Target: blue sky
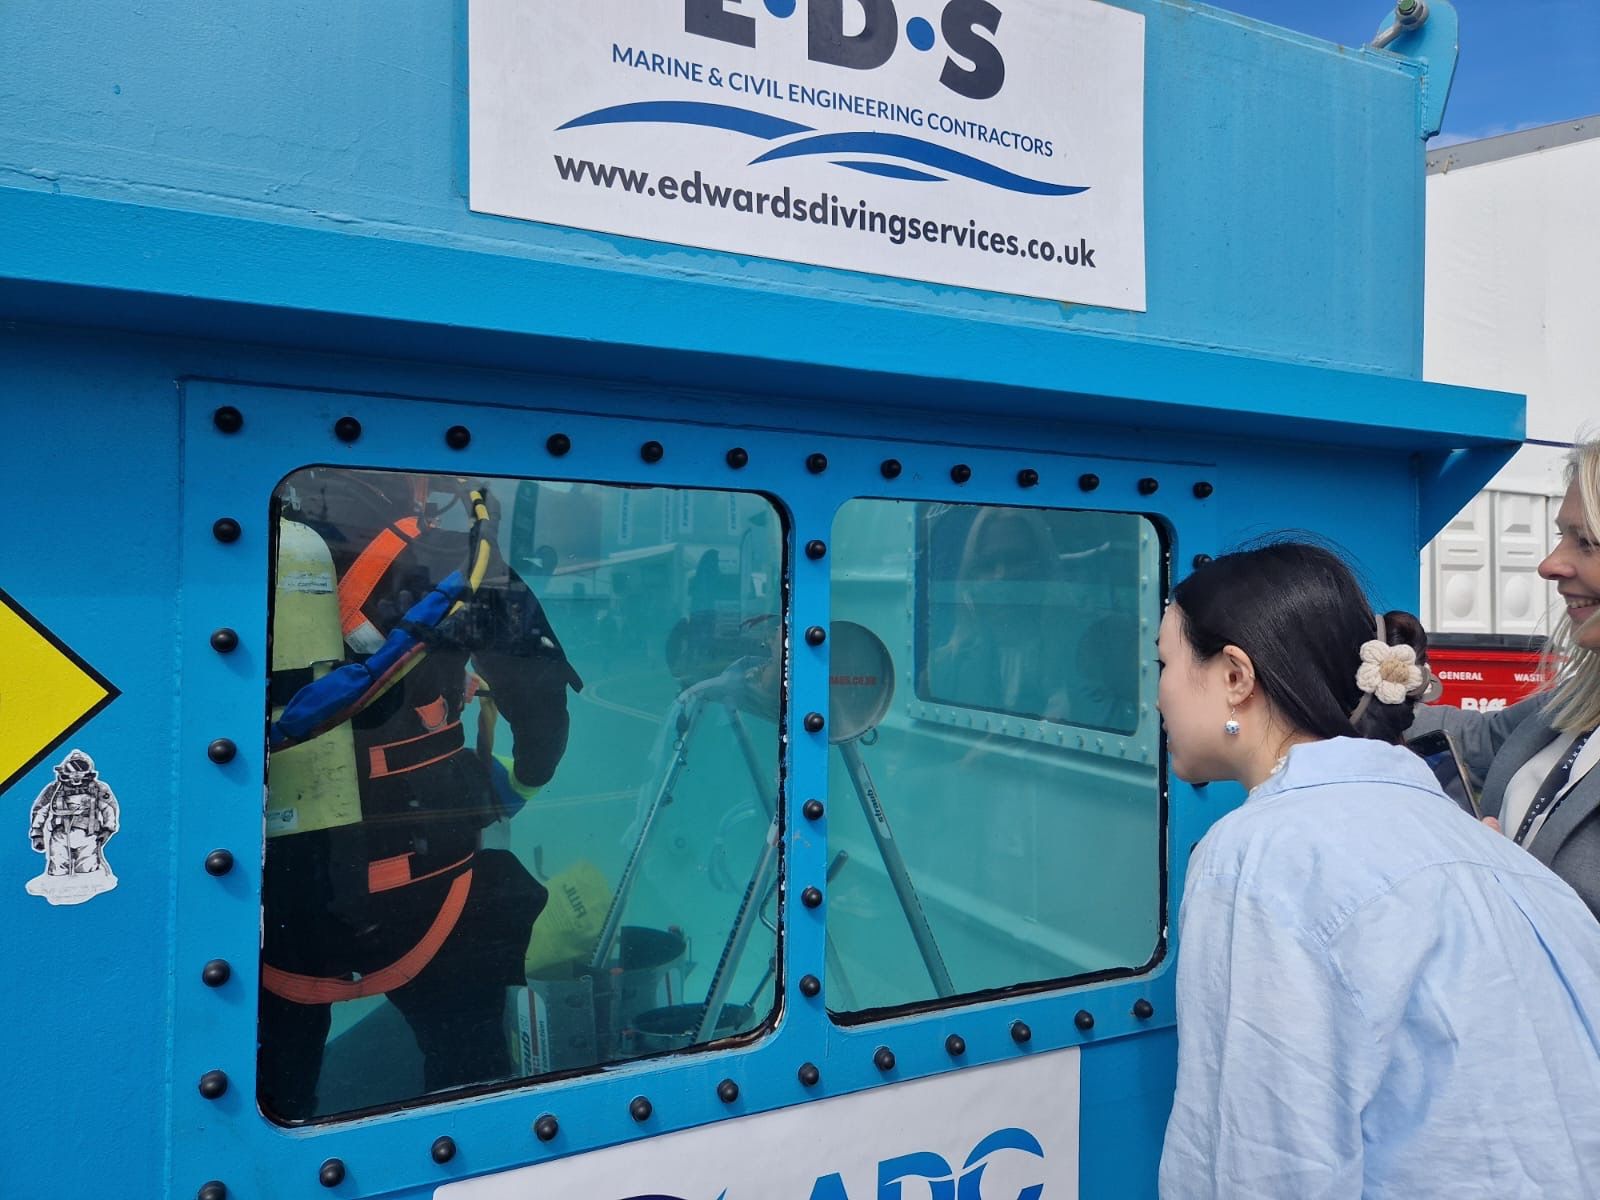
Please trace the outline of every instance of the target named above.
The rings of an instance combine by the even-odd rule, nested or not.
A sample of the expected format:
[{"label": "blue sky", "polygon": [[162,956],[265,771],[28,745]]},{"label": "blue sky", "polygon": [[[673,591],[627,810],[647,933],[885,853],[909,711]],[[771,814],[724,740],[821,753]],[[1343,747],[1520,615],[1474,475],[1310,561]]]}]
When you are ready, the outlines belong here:
[{"label": "blue sky", "polygon": [[[1454,0],[1460,19],[1460,60],[1439,143],[1463,141],[1600,113],[1600,0]],[[1209,0],[1217,7],[1347,45],[1371,40],[1387,10],[1382,0]]]}]

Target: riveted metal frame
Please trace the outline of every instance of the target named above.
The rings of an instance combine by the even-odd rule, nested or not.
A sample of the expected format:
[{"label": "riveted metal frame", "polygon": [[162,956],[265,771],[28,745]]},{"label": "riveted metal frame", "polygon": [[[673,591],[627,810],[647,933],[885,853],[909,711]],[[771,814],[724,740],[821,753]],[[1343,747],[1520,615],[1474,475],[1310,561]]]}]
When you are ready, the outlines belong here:
[{"label": "riveted metal frame", "polygon": [[[183,386],[183,698],[180,721],[172,1177],[173,1195],[188,1195],[209,1179],[231,1180],[238,1195],[249,1179],[316,1180],[330,1157],[344,1164],[344,1176],[331,1195],[368,1196],[413,1190],[735,1116],[1072,1046],[1103,1047],[1170,1028],[1174,999],[1168,957],[1125,977],[956,1000],[942,1007],[843,1028],[828,1018],[823,929],[827,909],[784,903],[780,1016],[776,1027],[743,1045],[686,1052],[562,1079],[301,1128],[282,1128],[259,1114],[254,1089],[261,855],[270,495],[284,475],[312,462],[462,474],[761,491],[786,516],[790,632],[829,623],[830,559],[801,552],[810,541],[829,542],[838,507],[859,496],[1123,511],[1150,515],[1161,525],[1175,562],[1215,547],[1211,506],[1189,486],[1198,478],[1220,483],[1214,466],[897,439],[877,433],[832,434],[596,414],[594,390],[556,382],[528,408],[192,381]],[[807,797],[826,794],[827,732],[803,729],[803,714],[827,710],[828,648],[791,635],[783,774],[785,899],[824,877],[828,820],[810,821],[800,812]],[[1163,783],[1166,836],[1163,912],[1182,889],[1182,852],[1204,825],[1181,782]],[[182,1083],[221,1070],[231,1083],[215,1100]],[[232,975],[218,987],[201,979],[206,962],[229,959]],[[245,417],[237,433],[218,429],[212,413],[231,405]],[[239,644],[227,654],[213,648],[210,634],[221,626],[238,630]],[[232,871],[208,874],[206,856],[220,847],[235,854]],[[1154,473],[1174,483],[1154,497],[1139,495],[1138,481]],[[223,737],[238,747],[230,761],[212,761],[206,747]],[[241,528],[235,541],[218,541],[212,524],[230,516]],[[334,428],[346,416],[361,422],[360,437],[341,441]],[[559,1130],[546,1142],[533,1130],[545,1114],[556,1116]],[[456,1152],[441,1163],[430,1149],[448,1132]],[[546,445],[557,432],[571,438],[570,452],[554,457]],[[887,481],[878,468],[887,456],[904,464],[900,476]],[[964,485],[952,482],[949,467],[959,460],[973,471]],[[638,448],[654,440],[664,448],[657,462],[644,461]],[[472,435],[459,450],[445,436],[459,425]],[[1077,486],[1086,471],[1103,480],[1092,495]],[[821,452],[829,462],[821,473],[808,469],[808,458]],[[749,466],[734,468],[728,450],[745,449]],[[807,975],[824,985],[811,997],[798,984]],[[1011,1034],[1019,1020],[1033,1031],[1026,1043]],[[814,1085],[799,1078],[807,1062],[818,1069]],[[1038,471],[1036,486],[1018,483],[1023,469]]]}]

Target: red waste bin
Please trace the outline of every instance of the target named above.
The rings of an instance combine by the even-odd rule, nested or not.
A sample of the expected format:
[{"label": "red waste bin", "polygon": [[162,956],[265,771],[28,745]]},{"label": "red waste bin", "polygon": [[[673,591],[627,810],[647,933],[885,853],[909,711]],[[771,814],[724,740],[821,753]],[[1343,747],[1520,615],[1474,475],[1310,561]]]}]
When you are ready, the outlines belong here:
[{"label": "red waste bin", "polygon": [[1437,635],[1429,639],[1428,656],[1431,667],[1443,685],[1443,693],[1436,703],[1471,710],[1488,712],[1500,710],[1530,695],[1541,683],[1540,662],[1543,639],[1505,635]]}]

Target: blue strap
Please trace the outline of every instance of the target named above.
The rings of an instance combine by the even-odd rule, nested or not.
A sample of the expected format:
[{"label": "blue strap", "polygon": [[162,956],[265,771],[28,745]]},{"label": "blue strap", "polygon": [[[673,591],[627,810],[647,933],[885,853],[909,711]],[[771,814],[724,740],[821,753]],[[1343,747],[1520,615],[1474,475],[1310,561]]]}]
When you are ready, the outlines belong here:
[{"label": "blue strap", "polygon": [[425,651],[424,631],[436,629],[456,602],[469,590],[463,573],[456,570],[410,608],[379,649],[363,662],[349,663],[301,688],[288,702],[270,730],[270,746],[274,751],[309,739],[345,721],[380,695],[383,683],[407,658]]}]

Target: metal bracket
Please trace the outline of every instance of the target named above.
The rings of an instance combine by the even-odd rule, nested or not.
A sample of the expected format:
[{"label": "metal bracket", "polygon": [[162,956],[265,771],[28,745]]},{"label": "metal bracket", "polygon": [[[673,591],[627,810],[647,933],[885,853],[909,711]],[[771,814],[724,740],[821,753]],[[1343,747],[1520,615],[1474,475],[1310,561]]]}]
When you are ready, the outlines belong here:
[{"label": "metal bracket", "polygon": [[1511,459],[1520,447],[1520,443],[1511,442],[1485,445],[1445,452],[1429,452],[1417,455],[1418,517],[1418,548],[1425,546],[1446,526],[1491,477]]},{"label": "metal bracket", "polygon": [[1454,77],[1459,51],[1459,17],[1451,0],[1399,0],[1394,10],[1386,18],[1369,47],[1402,56],[1421,65],[1419,125],[1420,136],[1426,141],[1439,133]]}]

